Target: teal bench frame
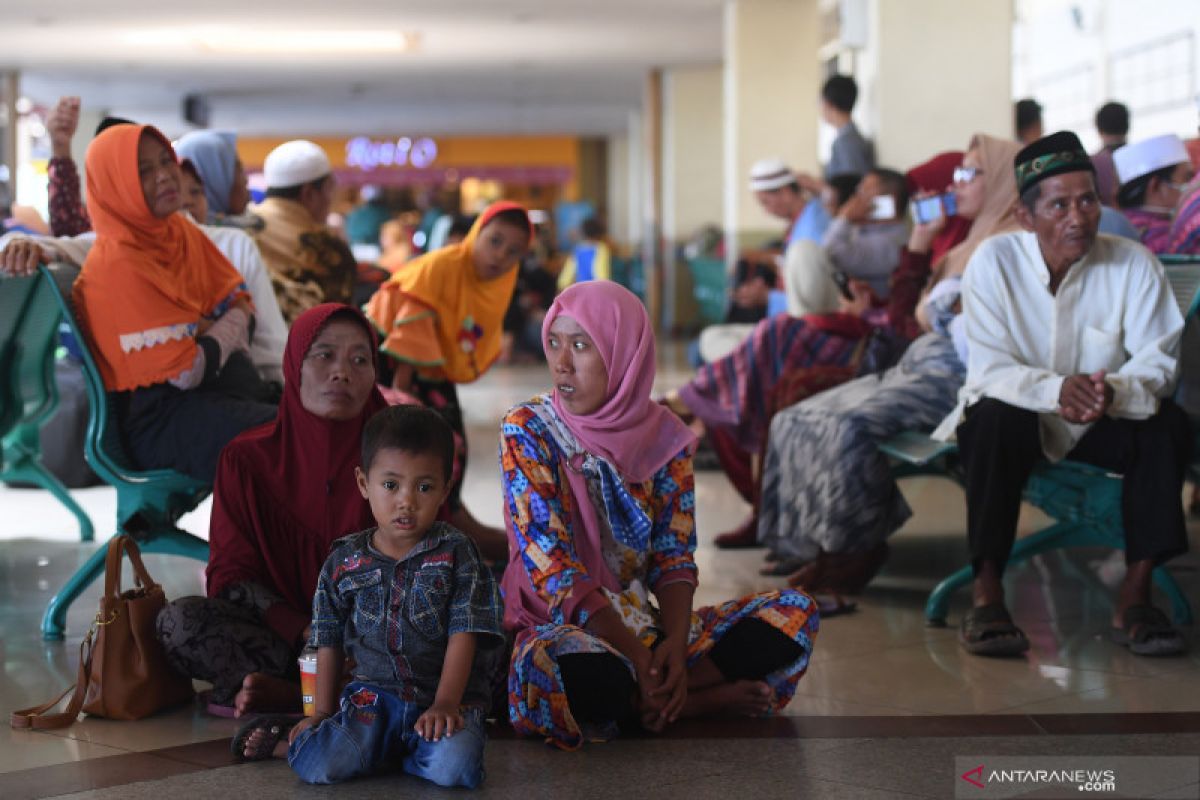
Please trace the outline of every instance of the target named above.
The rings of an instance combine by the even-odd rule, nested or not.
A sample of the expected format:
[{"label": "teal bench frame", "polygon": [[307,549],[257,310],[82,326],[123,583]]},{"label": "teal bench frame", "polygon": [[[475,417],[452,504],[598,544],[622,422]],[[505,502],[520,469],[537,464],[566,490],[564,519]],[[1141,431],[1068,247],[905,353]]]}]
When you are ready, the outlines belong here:
[{"label": "teal bench frame", "polygon": [[[74,312],[71,291],[80,269],[73,264],[57,263],[39,266],[39,276],[51,290],[64,320],[80,345],[90,409],[85,445],[85,457],[98,476],[117,491],[116,531],[133,537],[143,552],[180,555],[207,562],[209,550],[207,541],[178,528],[177,521],[184,514],[194,509],[211,491],[210,485],[171,470],[139,470],[132,468],[121,443],[112,399],[106,390],[95,362],[88,350]],[[61,640],[64,636],[66,612],[73,601],[103,572],[107,547],[101,546],[67,581],[51,600],[40,623],[44,640]]]},{"label": "teal bench frame", "polygon": [[[1103,547],[1124,548],[1121,508],[1121,476],[1090,465],[1067,461],[1038,464],[1025,488],[1024,500],[1054,519],[1052,524],[1016,541],[1008,562],[1010,566],[1051,550],[1069,547]],[[947,477],[963,486],[964,479],[956,444],[934,441],[922,432],[906,431],[879,445],[881,451],[893,460],[893,477],[930,476]],[[1187,325],[1192,324],[1200,310],[1200,259],[1167,256],[1162,258],[1171,287]],[[973,582],[973,573],[969,564],[942,580],[929,595],[925,608],[926,623],[933,627],[945,626],[950,597],[954,591]],[[1180,625],[1190,625],[1193,619],[1190,604],[1178,584],[1165,568],[1154,569],[1153,580],[1170,601],[1175,622]],[[1200,477],[1200,455],[1198,451],[1189,472],[1193,479]]]},{"label": "teal bench frame", "polygon": [[94,529],[91,519],[71,496],[66,486],[42,464],[39,429],[56,411],[59,401],[54,371],[60,319],[60,312],[51,289],[38,275],[25,276],[0,276],[0,480],[17,483],[31,483],[51,493],[78,521],[81,542],[94,541]]},{"label": "teal bench frame", "polygon": [[702,322],[706,324],[718,324],[724,321],[729,304],[729,279],[725,261],[713,258],[692,258],[686,262],[693,281],[693,294],[697,303]]}]

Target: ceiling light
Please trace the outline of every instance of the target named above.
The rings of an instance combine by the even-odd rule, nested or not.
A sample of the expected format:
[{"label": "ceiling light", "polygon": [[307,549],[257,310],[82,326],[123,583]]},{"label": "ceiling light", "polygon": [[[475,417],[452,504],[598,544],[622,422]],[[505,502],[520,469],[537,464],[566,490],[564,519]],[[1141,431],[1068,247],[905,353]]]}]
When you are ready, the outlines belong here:
[{"label": "ceiling light", "polygon": [[121,38],[127,44],[143,47],[175,49],[185,47],[217,54],[260,55],[312,55],[355,52],[406,52],[416,48],[417,34],[391,30],[352,30],[280,29],[269,30],[222,26],[195,26],[182,28],[135,29],[122,32]]}]

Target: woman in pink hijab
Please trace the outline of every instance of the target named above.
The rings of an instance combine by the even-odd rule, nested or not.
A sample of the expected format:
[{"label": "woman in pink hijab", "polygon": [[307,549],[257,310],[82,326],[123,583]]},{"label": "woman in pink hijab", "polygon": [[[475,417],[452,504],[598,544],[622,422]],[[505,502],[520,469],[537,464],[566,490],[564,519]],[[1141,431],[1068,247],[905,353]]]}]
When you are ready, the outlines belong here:
[{"label": "woman in pink hijab", "polygon": [[560,295],[544,318],[542,337],[553,381],[552,391],[512,408],[502,422],[501,450],[510,561],[504,577],[505,625],[516,637],[508,684],[510,720],[520,734],[542,737],[563,749],[577,749],[585,739],[609,738],[630,725],[658,731],[683,716],[717,713],[766,714],[786,706],[807,667],[819,621],[814,600],[798,590],[764,592],[712,607],[692,608],[697,579],[692,458],[694,437],[675,415],[650,399],[655,369],[654,332],[638,298],[615,283],[600,281],[574,285]]}]

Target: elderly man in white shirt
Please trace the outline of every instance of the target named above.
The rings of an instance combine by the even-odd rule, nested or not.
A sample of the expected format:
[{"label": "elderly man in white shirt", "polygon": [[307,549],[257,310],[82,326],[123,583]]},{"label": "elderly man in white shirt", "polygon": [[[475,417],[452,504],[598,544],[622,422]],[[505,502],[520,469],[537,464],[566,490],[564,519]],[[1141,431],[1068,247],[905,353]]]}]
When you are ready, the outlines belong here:
[{"label": "elderly man in white shirt", "polygon": [[1063,132],[1036,141],[1015,156],[1015,170],[1022,201],[1017,217],[1025,230],[994,237],[977,250],[964,273],[963,304],[968,351],[968,373],[957,408],[935,435],[956,431],[966,475],[969,540],[975,578],[973,607],[963,620],[959,637],[965,650],[980,655],[1009,656],[1022,654],[1030,644],[1007,612],[1001,578],[1013,543],[1023,487],[1037,460],[1070,458],[1122,473],[1127,571],[1114,608],[1111,638],[1139,655],[1167,655],[1185,651],[1186,641],[1151,600],[1151,569],[1188,550],[1181,495],[1191,438],[1185,415],[1169,398],[1176,380],[1182,321],[1158,260],[1138,243],[1098,234],[1100,208],[1091,163],[1075,135]]}]

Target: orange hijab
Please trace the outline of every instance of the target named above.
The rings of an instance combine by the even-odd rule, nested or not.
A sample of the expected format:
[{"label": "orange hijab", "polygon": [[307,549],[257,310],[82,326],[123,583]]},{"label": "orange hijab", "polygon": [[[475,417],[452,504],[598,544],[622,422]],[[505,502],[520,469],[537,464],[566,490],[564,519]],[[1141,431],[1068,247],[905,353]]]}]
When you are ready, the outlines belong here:
[{"label": "orange hijab", "polygon": [[[444,360],[442,368],[448,380],[458,384],[474,381],[487,370],[499,355],[502,341],[502,324],[516,284],[517,270],[511,269],[495,279],[483,281],[477,276],[472,257],[472,250],[481,230],[501,212],[517,209],[529,219],[524,207],[512,202],[497,202],[488,207],[477,219],[462,242],[439,249],[414,260],[394,274],[390,280],[398,286],[399,291],[436,311],[436,329]],[[531,243],[535,231],[530,223],[529,233]]]},{"label": "orange hijab", "polygon": [[215,318],[246,289],[240,275],[198,227],[176,212],[165,219],[155,217],[146,204],[138,172],[138,145],[143,134],[156,137],[172,153],[171,144],[161,132],[150,126],[128,124],[109,127],[91,142],[86,157],[88,208],[97,237],[73,289],[74,301],[108,391],[126,391],[166,382],[192,366],[196,350],[195,335],[200,318]]}]

